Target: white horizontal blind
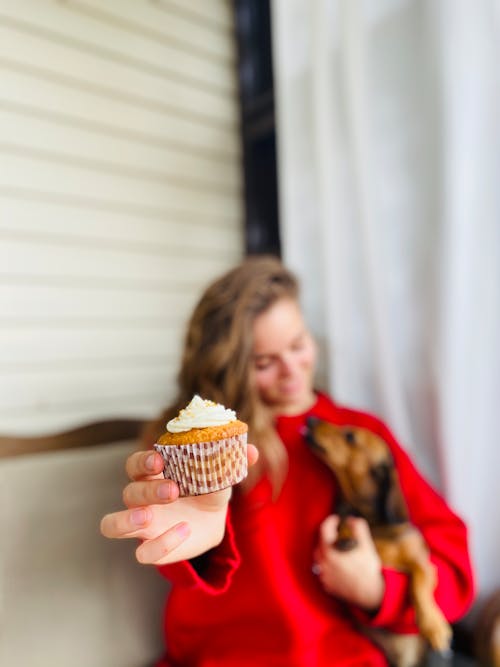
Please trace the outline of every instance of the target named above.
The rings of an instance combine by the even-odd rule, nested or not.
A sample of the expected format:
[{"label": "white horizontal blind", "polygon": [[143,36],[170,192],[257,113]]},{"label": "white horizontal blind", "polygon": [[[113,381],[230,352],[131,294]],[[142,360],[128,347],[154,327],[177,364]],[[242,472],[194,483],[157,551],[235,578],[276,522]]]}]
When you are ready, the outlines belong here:
[{"label": "white horizontal blind", "polygon": [[0,1],[0,433],[24,434],[50,432],[105,418],[153,416],[172,397],[185,320],[206,282],[239,260],[242,254],[242,202],[235,50],[230,0],[15,0]]}]

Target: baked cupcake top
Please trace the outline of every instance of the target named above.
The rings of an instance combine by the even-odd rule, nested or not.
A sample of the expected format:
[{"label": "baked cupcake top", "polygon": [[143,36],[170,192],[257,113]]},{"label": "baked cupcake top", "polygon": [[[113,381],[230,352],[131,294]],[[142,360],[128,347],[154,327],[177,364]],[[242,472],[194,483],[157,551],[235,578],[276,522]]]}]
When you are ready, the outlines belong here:
[{"label": "baked cupcake top", "polygon": [[245,433],[248,429],[247,425],[237,419],[234,411],[212,401],[203,399],[196,394],[188,405],[180,411],[178,416],[168,422],[167,431],[158,440],[159,445],[178,445],[224,439]]}]

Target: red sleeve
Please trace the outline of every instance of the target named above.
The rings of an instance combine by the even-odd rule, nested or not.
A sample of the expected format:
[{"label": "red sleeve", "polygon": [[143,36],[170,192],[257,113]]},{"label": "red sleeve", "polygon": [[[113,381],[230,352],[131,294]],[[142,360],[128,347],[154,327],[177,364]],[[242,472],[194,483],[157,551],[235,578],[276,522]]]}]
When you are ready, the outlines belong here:
[{"label": "red sleeve", "polygon": [[233,575],[240,563],[240,556],[235,544],[234,533],[229,508],[226,520],[226,529],[224,537],[220,545],[206,553],[198,559],[159,566],[158,571],[174,585],[189,587],[195,587],[204,592],[211,595],[217,595],[223,593],[228,589]]},{"label": "red sleeve", "polygon": [[[467,528],[464,523],[447,505],[443,499],[421,475],[385,425],[381,421],[370,415],[365,415],[361,426],[369,428],[381,436],[391,448],[400,480],[402,491],[407,503],[411,521],[419,528],[430,549],[430,557],[437,569],[438,582],[435,592],[435,599],[449,622],[455,622],[464,615],[472,603],[474,596],[474,580],[469,553]],[[415,616],[409,596],[408,576],[389,568],[382,568],[386,586],[384,598],[377,614],[372,617],[357,610],[354,614],[366,623],[375,627],[382,627],[397,632],[416,632]]]}]

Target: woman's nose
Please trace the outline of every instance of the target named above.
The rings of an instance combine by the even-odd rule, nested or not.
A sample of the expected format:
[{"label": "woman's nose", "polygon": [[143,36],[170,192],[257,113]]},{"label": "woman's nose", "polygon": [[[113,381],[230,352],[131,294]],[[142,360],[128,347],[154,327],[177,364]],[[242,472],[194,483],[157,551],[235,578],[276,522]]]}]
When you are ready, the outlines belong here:
[{"label": "woman's nose", "polygon": [[288,358],[284,356],[280,359],[280,368],[282,376],[289,377],[287,376],[293,375],[294,371],[294,365],[291,359]]}]

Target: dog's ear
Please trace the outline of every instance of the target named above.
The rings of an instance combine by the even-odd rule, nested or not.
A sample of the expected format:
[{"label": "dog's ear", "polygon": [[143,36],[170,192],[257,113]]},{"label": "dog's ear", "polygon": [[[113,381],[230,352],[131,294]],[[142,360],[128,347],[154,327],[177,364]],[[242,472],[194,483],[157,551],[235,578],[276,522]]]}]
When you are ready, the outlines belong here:
[{"label": "dog's ear", "polygon": [[377,465],[370,471],[377,484],[376,512],[378,520],[384,524],[394,524],[408,521],[408,514],[406,505],[400,487],[397,473],[392,460]]}]

